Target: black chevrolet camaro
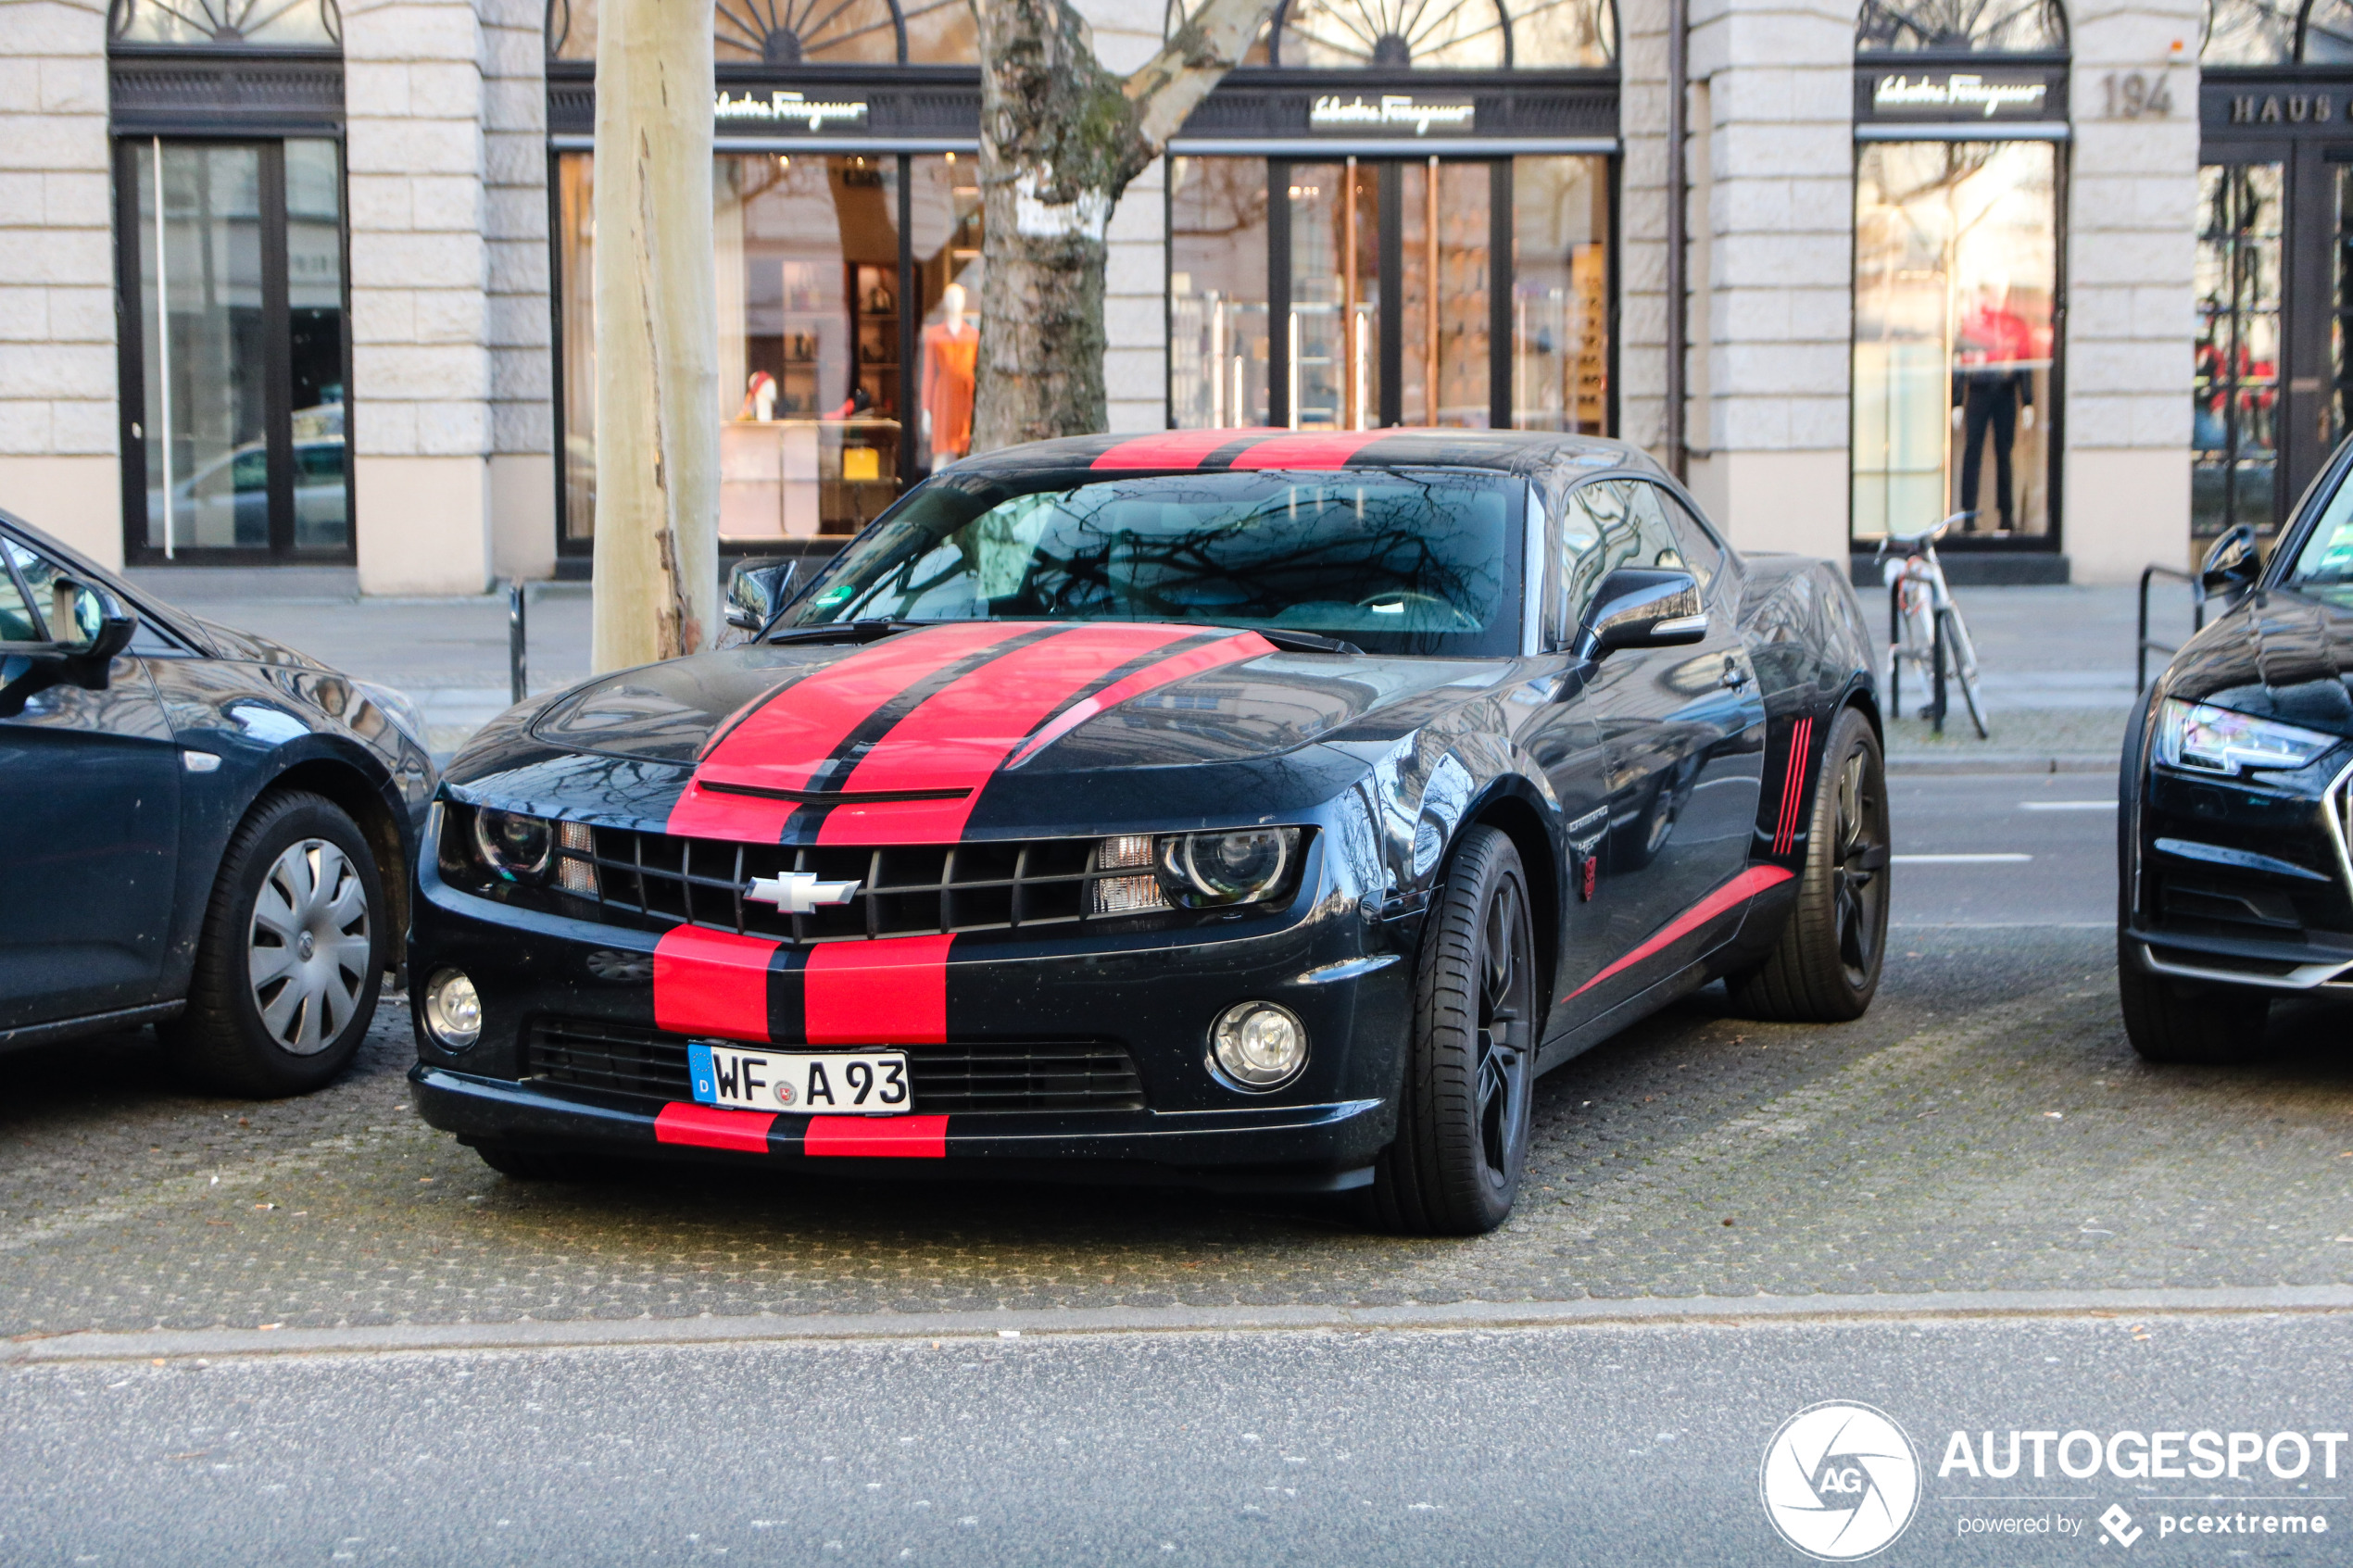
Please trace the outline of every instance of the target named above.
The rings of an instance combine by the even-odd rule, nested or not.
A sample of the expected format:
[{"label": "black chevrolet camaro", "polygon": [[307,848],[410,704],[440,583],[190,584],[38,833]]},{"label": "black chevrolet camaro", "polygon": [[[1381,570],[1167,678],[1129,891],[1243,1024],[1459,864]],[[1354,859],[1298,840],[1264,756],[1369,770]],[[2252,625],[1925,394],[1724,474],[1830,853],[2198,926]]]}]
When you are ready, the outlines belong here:
[{"label": "black chevrolet camaro", "polygon": [[[1859,1016],[1878,985],[1887,906],[1887,822],[1870,646],[1843,574],[1800,557],[1734,554],[1646,456],[1604,439],[1491,433],[1215,431],[1051,442],[963,461],[913,490],[736,648],[604,676],[504,715],[451,764],[420,865],[411,949],[421,1111],[513,1176],[580,1176],[611,1155],[820,1161],[848,1169],[1073,1174],[1300,1192],[1363,1189],[1380,1223],[1426,1233],[1479,1232],[1507,1214],[1522,1173],[1534,1076],[1713,978],[1755,1016],[1826,1022]],[[774,583],[739,572],[747,602]]]},{"label": "black chevrolet camaro", "polygon": [[2353,772],[2353,445],[2347,446],[2309,490],[2266,562],[2245,526],[2224,534],[2206,558],[2205,587],[2237,601],[2182,648],[2138,708],[2124,747],[2120,819],[2119,969],[2123,1015],[2132,1042],[2144,1057],[2161,1061],[2231,1061],[2259,1049],[2273,998],[2345,994],[2353,987],[2353,812],[2347,806]]}]

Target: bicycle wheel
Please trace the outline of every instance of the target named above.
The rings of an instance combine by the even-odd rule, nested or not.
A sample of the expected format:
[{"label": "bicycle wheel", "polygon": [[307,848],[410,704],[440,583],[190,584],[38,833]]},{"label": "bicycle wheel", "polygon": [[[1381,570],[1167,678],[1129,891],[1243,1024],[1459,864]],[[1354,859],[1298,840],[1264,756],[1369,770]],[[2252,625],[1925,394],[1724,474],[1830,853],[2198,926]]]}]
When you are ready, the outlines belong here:
[{"label": "bicycle wheel", "polygon": [[1913,705],[1916,716],[1926,718],[1930,714],[1933,698],[1932,672],[1933,619],[1930,610],[1930,596],[1925,585],[1908,587],[1902,597],[1898,620],[1901,639],[1890,651],[1890,679],[1893,684],[1900,666],[1908,666],[1918,682],[1918,696]]},{"label": "bicycle wheel", "polygon": [[1940,635],[1944,639],[1948,682],[1958,685],[1979,739],[1991,739],[1980,686],[1978,666],[1974,650],[1957,609],[1948,607],[1940,618]]}]

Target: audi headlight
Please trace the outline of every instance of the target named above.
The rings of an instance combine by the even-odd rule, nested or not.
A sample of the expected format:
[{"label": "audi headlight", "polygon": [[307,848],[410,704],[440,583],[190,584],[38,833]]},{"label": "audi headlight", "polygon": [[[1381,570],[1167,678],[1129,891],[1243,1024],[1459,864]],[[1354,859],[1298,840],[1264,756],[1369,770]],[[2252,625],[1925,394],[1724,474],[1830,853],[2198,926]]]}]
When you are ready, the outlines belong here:
[{"label": "audi headlight", "polygon": [[2208,705],[2168,698],[2160,710],[2155,753],[2159,761],[2175,768],[2230,775],[2251,770],[2293,770],[2307,766],[2341,743],[2339,737]]},{"label": "audi headlight", "polygon": [[534,885],[552,885],[561,891],[595,898],[598,895],[592,829],[585,823],[553,821],[523,813],[482,806],[472,810],[471,834],[478,863],[498,881]]}]

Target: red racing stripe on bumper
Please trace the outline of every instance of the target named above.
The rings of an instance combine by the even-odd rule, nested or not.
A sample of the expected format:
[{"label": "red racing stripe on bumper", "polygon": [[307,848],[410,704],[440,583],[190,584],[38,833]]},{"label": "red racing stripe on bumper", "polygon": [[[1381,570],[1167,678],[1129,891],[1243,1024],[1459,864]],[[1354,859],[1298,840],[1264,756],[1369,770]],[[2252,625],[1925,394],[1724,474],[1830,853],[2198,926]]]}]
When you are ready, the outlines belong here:
[{"label": "red racing stripe on bumper", "polygon": [[1011,651],[946,684],[913,709],[859,762],[842,787],[849,793],[963,788],[961,798],[838,805],[827,817],[819,833],[820,844],[880,845],[952,843],[960,837],[982,788],[1028,734],[1077,693],[1118,669],[1167,645],[1201,635],[1200,627],[1145,623],[1081,625]]},{"label": "red racing stripe on bumper", "polygon": [[819,1116],[809,1121],[801,1150],[808,1157],[945,1158],[948,1114],[891,1117]]},{"label": "red racing stripe on bumper", "polygon": [[947,1039],[947,963],[953,935],[825,943],[812,948],[803,976],[805,1039],[812,1046],[941,1043]]},{"label": "red racing stripe on bumper", "polygon": [[1722,912],[1793,876],[1787,869],[1772,866],[1751,867],[1719,887],[1674,920],[1642,944],[1600,972],[1563,1000],[1570,999],[1655,954]]},{"label": "red racing stripe on bumper", "polygon": [[780,841],[783,825],[796,807],[791,801],[728,794],[703,788],[707,782],[778,790],[803,790],[864,721],[912,685],[965,657],[1037,629],[1025,623],[983,621],[928,628],[887,638],[785,687],[716,740],[698,764],[694,779],[671,811],[665,830],[673,834],[768,843]]},{"label": "red racing stripe on bumper", "polygon": [[769,1152],[771,1128],[777,1120],[776,1114],[724,1109],[687,1102],[674,1102],[665,1105],[656,1117],[655,1131],[658,1143],[758,1153]]},{"label": "red racing stripe on bumper", "polygon": [[759,1042],[770,1041],[770,972],[782,944],[774,941],[680,924],[663,935],[655,948],[653,989],[657,1027],[668,1033]]}]

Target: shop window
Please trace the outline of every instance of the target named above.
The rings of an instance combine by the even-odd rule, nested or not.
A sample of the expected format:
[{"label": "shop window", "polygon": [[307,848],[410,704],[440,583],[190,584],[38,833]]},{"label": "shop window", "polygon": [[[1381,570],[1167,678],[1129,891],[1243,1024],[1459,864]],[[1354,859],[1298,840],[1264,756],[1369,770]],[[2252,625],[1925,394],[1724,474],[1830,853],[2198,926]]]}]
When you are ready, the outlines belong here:
[{"label": "shop window", "polygon": [[1177,428],[1222,428],[1268,423],[1267,165],[1261,159],[1178,157],[1170,165],[1170,393],[1172,423]]},{"label": "shop window", "polygon": [[1615,60],[1616,18],[1610,0],[1525,0],[1515,6],[1504,0],[1290,0],[1273,37],[1272,65],[1308,69],[1457,69],[1602,68]]},{"label": "shop window", "polygon": [[1484,428],[1491,424],[1490,332],[1491,204],[1493,180],[1487,163],[1445,162],[1434,157],[1424,163],[1406,163],[1400,169],[1401,314],[1400,393],[1402,422],[1408,425]]},{"label": "shop window", "polygon": [[1852,521],[1856,541],[1916,530],[1955,511],[1971,512],[1951,537],[2027,541],[2050,538],[2050,422],[2057,263],[2056,146],[2048,142],[1925,142],[1869,143],[1858,148],[1856,207]]},{"label": "shop window", "polygon": [[2194,536],[2212,536],[2241,521],[2269,530],[2275,519],[2280,389],[2283,165],[2270,162],[2206,166],[2201,169],[2196,282],[2197,312],[2194,373],[2192,528]]},{"label": "shop window", "polygon": [[1288,423],[1295,429],[1369,429],[1393,421],[1382,420],[1381,238],[1383,182],[1378,165],[1351,161],[1290,165],[1286,191],[1290,265],[1286,348]]},{"label": "shop window", "polygon": [[[719,0],[713,9],[714,56],[720,64],[761,64],[778,67],[865,65],[900,63],[973,65],[977,61],[975,31],[967,0]],[[596,0],[550,0],[546,17],[547,48],[553,59],[594,61],[597,37]]]},{"label": "shop window", "polygon": [[1609,319],[1610,302],[1609,160],[1590,157],[1535,157],[1516,158],[1513,165],[1512,344],[1512,406],[1514,428],[1593,434],[1607,433],[1610,389]]},{"label": "shop window", "polygon": [[2336,65],[2353,63],[2353,0],[2208,0],[2199,59],[2202,67],[2266,67],[2296,64]]},{"label": "shop window", "polygon": [[913,396],[916,424],[908,473],[916,478],[970,454],[982,327],[983,221],[976,160],[951,155],[909,157],[912,269],[916,327]]},{"label": "shop window", "polygon": [[334,0],[116,0],[109,13],[109,35],[115,42],[186,48],[210,46],[245,47],[340,47],[342,21]]},{"label": "shop window", "polygon": [[1856,53],[1907,52],[2003,54],[2054,52],[2068,48],[2067,19],[2057,0],[1923,0],[1919,3],[1893,4],[1886,0],[1864,0],[1857,22]]}]

